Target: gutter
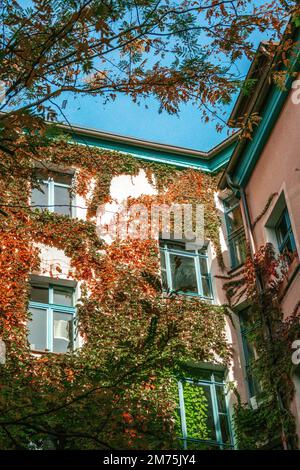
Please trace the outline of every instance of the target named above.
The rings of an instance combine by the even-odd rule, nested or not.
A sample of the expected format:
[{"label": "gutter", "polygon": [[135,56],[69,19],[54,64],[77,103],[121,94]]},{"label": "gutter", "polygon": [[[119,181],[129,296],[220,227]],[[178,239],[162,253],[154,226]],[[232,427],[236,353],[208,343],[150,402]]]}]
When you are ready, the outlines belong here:
[{"label": "gutter", "polygon": [[[68,125],[64,124],[57,124],[57,127],[71,134],[86,137],[92,137],[100,140],[104,140],[121,144],[131,145],[138,148],[142,148],[156,151],[160,151],[173,154],[195,158],[207,159],[208,160],[212,158],[228,146],[236,141],[240,131],[236,132],[231,136],[207,152],[181,147],[140,139],[128,136],[124,136],[104,131],[100,131],[95,129],[86,128],[81,126]],[[48,123],[50,124],[55,125],[55,123]]]}]

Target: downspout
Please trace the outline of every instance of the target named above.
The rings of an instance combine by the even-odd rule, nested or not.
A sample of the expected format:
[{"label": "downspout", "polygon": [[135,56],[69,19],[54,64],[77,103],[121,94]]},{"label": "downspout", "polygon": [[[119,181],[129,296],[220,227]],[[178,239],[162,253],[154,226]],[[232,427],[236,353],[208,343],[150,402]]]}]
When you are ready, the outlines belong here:
[{"label": "downspout", "polygon": [[[251,221],[249,208],[245,191],[240,185],[233,183],[229,175],[226,174],[227,183],[230,188],[235,194],[239,193],[241,198],[243,210],[245,216],[246,226],[246,230],[247,238],[249,241],[251,259],[254,261],[254,257],[256,250],[253,233],[252,225]],[[265,324],[266,328],[266,332],[269,340],[272,345],[274,344],[271,324],[269,319],[265,317],[262,312],[261,316],[262,324]],[[259,295],[260,299],[260,303],[262,307],[264,303],[263,298],[263,283],[261,278],[256,271],[255,274],[256,285]],[[282,443],[284,450],[290,450],[291,447],[288,440],[283,422],[281,420],[281,437]],[[275,387],[276,398],[278,403],[279,408],[282,414],[286,412],[281,395],[277,387]]]}]

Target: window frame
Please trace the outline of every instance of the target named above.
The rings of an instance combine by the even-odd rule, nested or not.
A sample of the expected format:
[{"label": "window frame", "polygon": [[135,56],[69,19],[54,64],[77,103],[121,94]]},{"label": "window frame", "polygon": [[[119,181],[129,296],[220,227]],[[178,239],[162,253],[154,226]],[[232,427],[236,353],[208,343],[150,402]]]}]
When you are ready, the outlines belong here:
[{"label": "window frame", "polygon": [[[39,181],[44,184],[48,187],[48,202],[47,206],[40,206],[36,203],[34,207],[44,211],[46,208],[49,212],[58,214],[59,215],[64,215],[68,217],[73,218],[77,215],[75,214],[74,199],[74,195],[70,194],[70,215],[62,214],[55,211],[55,187],[61,187],[71,189],[72,185],[73,174],[67,173],[71,180],[70,184],[56,182],[54,177],[50,175],[47,179],[42,178],[38,178]],[[61,172],[56,172],[59,174],[66,174]],[[32,200],[32,193],[31,198]]]},{"label": "window frame", "polygon": [[[281,214],[276,223],[274,229],[276,237],[277,245],[278,249],[281,254],[284,254],[284,251],[287,245],[288,241],[290,241],[294,253],[296,250],[296,244],[294,235],[292,227],[288,209],[286,205],[285,206],[282,211]],[[284,218],[287,228],[287,232],[282,241],[280,242],[279,230],[278,228],[281,223]]]},{"label": "window frame", "polygon": [[[240,208],[240,201],[232,194],[222,201],[223,203],[224,215],[226,228],[227,238],[227,244],[229,249],[230,259],[230,263],[231,269],[236,269],[242,266],[245,262],[246,258],[240,262],[238,261],[233,243],[234,241],[238,241],[238,244],[240,241],[244,242],[246,248],[246,236],[245,232],[244,223],[238,228],[231,232],[229,220],[229,214],[234,211],[238,207],[241,213],[242,218],[242,212]],[[229,200],[235,198],[238,200],[235,204],[228,206],[226,205]]]},{"label": "window frame", "polygon": [[[180,438],[183,443],[183,449],[187,451],[188,443],[201,443],[210,445],[220,449],[234,449],[234,442],[228,404],[225,392],[224,393],[226,412],[219,411],[216,387],[222,387],[224,392],[226,382],[215,379],[213,370],[211,373],[210,380],[201,379],[181,378],[177,381],[179,398],[179,408],[181,428],[182,437]],[[186,418],[183,386],[183,382],[187,382],[202,386],[209,387],[212,405],[212,410],[216,436],[216,440],[210,440],[189,438],[187,433]],[[230,444],[224,443],[222,440],[222,433],[219,415],[226,416],[228,427],[230,440]]]},{"label": "window frame", "polygon": [[[178,249],[174,248],[170,248],[166,241],[161,241],[160,246],[160,257],[164,256],[165,268],[160,267],[162,271],[165,270],[166,272],[166,276],[169,292],[175,292],[173,289],[173,283],[171,267],[170,255],[176,255],[180,256],[194,259],[195,271],[197,287],[197,293],[193,292],[175,291],[179,293],[177,294],[191,296],[200,297],[207,300],[212,301],[214,300],[212,280],[211,273],[209,267],[207,249],[205,254],[203,254],[197,249],[189,251],[184,250],[182,245],[178,245]],[[211,294],[210,297],[203,295],[203,290],[202,277],[204,277],[207,279]],[[207,266],[207,274],[201,274],[200,258],[205,259]]]},{"label": "window frame", "polygon": [[[43,350],[33,349],[33,351],[39,352],[50,352],[58,354],[66,354],[53,351],[54,336],[53,335],[53,320],[54,312],[58,312],[70,315],[72,316],[72,322],[71,345],[70,352],[74,351],[75,347],[76,336],[75,327],[76,312],[75,301],[75,288],[71,286],[67,286],[59,284],[47,283],[48,284],[36,283],[32,283],[30,287],[39,287],[44,288],[48,290],[48,303],[38,302],[29,300],[29,308],[38,308],[46,311],[46,348]],[[72,299],[73,307],[67,306],[54,303],[54,289],[59,288],[72,290]],[[29,327],[30,323],[29,321],[28,326],[29,333],[30,329]]]},{"label": "window frame", "polygon": [[[243,317],[248,309],[249,311],[249,306],[244,308],[238,312],[240,327],[240,331],[241,335],[245,369],[245,377],[248,391],[249,399],[259,396],[260,392],[255,382],[257,382],[251,371],[251,361],[250,357],[248,344],[250,343],[248,337],[249,333],[250,333],[260,326],[260,322],[258,321],[249,327],[245,327],[244,324]],[[255,346],[252,347],[255,348]]]}]

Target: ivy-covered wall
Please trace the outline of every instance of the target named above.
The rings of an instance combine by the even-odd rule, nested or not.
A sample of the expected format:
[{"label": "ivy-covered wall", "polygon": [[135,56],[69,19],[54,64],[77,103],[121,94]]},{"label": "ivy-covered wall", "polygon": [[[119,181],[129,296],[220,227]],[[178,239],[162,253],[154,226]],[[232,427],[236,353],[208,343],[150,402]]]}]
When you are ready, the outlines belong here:
[{"label": "ivy-covered wall", "polygon": [[[176,372],[184,361],[213,362],[217,359],[225,367],[232,359],[225,332],[225,310],[221,307],[208,304],[199,299],[173,295],[165,297],[161,291],[158,240],[119,240],[107,245],[97,235],[95,217],[98,206],[111,200],[109,191],[112,178],[123,174],[137,176],[142,169],[156,189],[156,194],[135,199],[148,205],[154,202],[164,204],[195,202],[204,204],[206,237],[212,242],[222,268],[222,257],[219,239],[220,220],[214,202],[217,177],[194,170],[180,170],[172,166],[143,161],[129,155],[70,144],[66,139],[58,139],[50,146],[40,149],[38,154],[26,159],[26,168],[0,181],[2,199],[5,204],[5,213],[2,217],[1,243],[7,250],[0,252],[0,265],[3,274],[0,279],[0,303],[1,313],[0,334],[7,346],[7,360],[1,393],[5,406],[4,415],[10,429],[11,439],[1,427],[0,439],[2,448],[12,448],[15,442],[22,442],[21,446],[44,442],[43,435],[55,436],[61,448],[92,448],[112,445],[118,448],[166,448],[179,445],[174,418],[178,402],[173,392],[173,380],[168,371]],[[77,329],[84,341],[83,347],[71,354],[59,355],[48,353],[32,357],[27,339],[29,287],[30,273],[41,273],[39,244],[62,250],[70,260],[70,278],[80,283],[81,295],[77,307]],[[39,173],[50,174],[58,169],[62,171],[74,169],[75,175],[73,191],[87,201],[86,220],[73,219],[51,212],[31,208],[29,203],[31,187],[38,185],[36,166],[38,162]],[[59,262],[54,272],[48,274],[55,278],[61,278]],[[18,403],[18,407],[9,407],[11,401]],[[55,403],[63,403],[56,411]]]}]

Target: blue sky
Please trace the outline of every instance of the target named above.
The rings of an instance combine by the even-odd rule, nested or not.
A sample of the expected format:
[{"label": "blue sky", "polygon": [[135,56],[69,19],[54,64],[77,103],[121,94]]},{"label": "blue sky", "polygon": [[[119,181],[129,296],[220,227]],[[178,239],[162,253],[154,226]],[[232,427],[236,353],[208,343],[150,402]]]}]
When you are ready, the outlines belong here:
[{"label": "blue sky", "polygon": [[[232,133],[232,129],[226,128],[220,133],[216,131],[216,124],[221,121],[212,120],[208,123],[204,123],[201,119],[201,112],[197,107],[190,104],[183,105],[178,116],[169,114],[165,111],[159,114],[159,103],[153,98],[146,101],[139,105],[132,102],[129,97],[119,94],[115,101],[103,104],[103,98],[77,95],[63,95],[55,102],[61,107],[63,102],[67,97],[67,103],[62,115],[58,113],[58,120],[63,122],[90,128],[162,143],[205,151],[210,149],[221,142]],[[238,63],[238,72],[240,76],[246,76],[250,63],[246,58]],[[224,107],[222,119],[227,120],[237,96],[233,96],[231,104]],[[254,47],[257,48],[261,39],[265,39],[257,35],[254,39]]]},{"label": "blue sky", "polygon": [[[159,103],[153,98],[139,105],[132,102],[129,97],[119,94],[114,102],[104,103],[101,97],[70,95],[62,95],[56,102],[60,108],[67,98],[67,102],[63,110],[63,115],[58,112],[58,121],[95,129],[157,142],[205,151],[209,150],[218,144],[232,133],[231,129],[225,128],[221,133],[216,131],[216,124],[221,121],[212,120],[208,123],[204,123],[201,119],[201,111],[191,104],[183,105],[178,116],[169,114],[165,111],[159,114]],[[249,61],[245,58],[234,65],[240,78],[246,75],[250,65]],[[253,46],[256,50],[260,41],[269,39],[267,32],[261,33],[255,31],[252,35]],[[223,111],[226,114],[221,117],[226,121],[237,97],[233,95],[231,104],[226,106]],[[256,0],[256,6],[265,2],[261,0]]]},{"label": "blue sky", "polygon": [[[103,99],[95,97],[63,95],[55,102],[61,107],[67,97],[67,103],[63,111],[64,115],[58,114],[58,121],[82,126],[143,139],[205,151],[210,149],[226,138],[231,130],[225,129],[220,133],[216,131],[216,120],[205,124],[201,119],[201,111],[191,104],[182,106],[179,116],[169,115],[165,112],[158,114],[159,104],[153,99],[146,100],[147,108],[143,104],[139,105],[133,103],[130,98],[120,94],[115,101],[111,103],[103,104]],[[238,63],[239,75],[245,76],[251,63],[245,59]],[[257,48],[260,40],[267,39],[266,32],[262,35],[256,32],[252,38],[255,48]],[[225,116],[221,116],[226,120],[229,115],[236,97],[232,96],[232,103],[224,108]],[[21,0],[22,6],[29,6],[31,0]],[[261,0],[256,0],[257,5],[265,3]]]},{"label": "blue sky", "polygon": [[[227,137],[227,130],[217,134],[215,127],[216,121],[205,124],[201,121],[201,111],[190,104],[182,106],[179,116],[170,116],[165,112],[158,114],[158,103],[153,99],[147,100],[148,110],[143,105],[135,105],[127,96],[121,95],[114,102],[103,105],[101,98],[86,97],[86,96],[68,98],[66,107],[63,111],[66,117],[71,124],[79,125],[128,136],[174,145],[206,151],[213,147]],[[226,110],[229,116],[231,105]],[[58,120],[64,120],[62,116],[58,116]],[[63,98],[56,103],[62,104]]]}]

